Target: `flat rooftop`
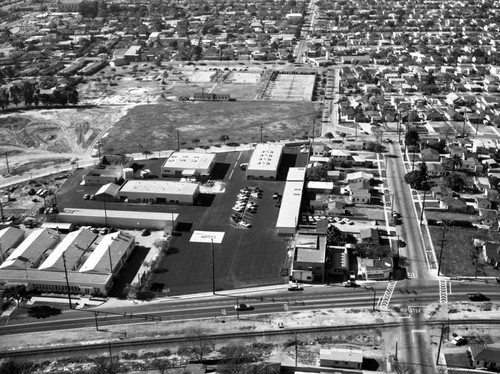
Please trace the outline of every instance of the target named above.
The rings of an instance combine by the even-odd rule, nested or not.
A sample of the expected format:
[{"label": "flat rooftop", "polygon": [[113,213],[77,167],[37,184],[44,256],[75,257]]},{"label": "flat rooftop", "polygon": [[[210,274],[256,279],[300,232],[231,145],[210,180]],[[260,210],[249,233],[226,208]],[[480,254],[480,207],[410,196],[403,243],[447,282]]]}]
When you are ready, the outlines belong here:
[{"label": "flat rooftop", "polygon": [[180,170],[193,169],[200,169],[205,170],[210,168],[215,160],[216,156],[215,154],[207,153],[173,152],[165,161],[162,166],[162,168],[167,169],[176,169]]},{"label": "flat rooftop", "polygon": [[250,159],[249,164],[247,170],[277,170],[281,157],[283,151],[284,145],[278,144],[258,144],[255,149]]},{"label": "flat rooftop", "polygon": [[[158,220],[171,220],[175,222],[180,214],[175,213],[165,212],[157,212],[135,211],[106,210],[107,217],[114,218],[133,218],[137,219]],[[100,209],[87,209],[69,208],[65,208],[59,215],[66,215],[85,216],[90,218],[94,217],[99,218],[103,218],[104,211]]]},{"label": "flat rooftop", "polygon": [[127,180],[122,186],[119,191],[119,194],[134,193],[159,194],[173,194],[180,195],[178,194],[192,195],[196,193],[200,186],[196,183],[172,181],[154,180]]}]

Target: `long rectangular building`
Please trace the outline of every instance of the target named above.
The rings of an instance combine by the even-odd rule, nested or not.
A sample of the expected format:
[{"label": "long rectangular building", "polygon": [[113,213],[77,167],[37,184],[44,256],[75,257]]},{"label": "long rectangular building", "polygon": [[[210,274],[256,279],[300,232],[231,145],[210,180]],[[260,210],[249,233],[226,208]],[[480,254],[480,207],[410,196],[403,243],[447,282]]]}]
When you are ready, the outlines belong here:
[{"label": "long rectangular building", "polygon": [[278,170],[284,147],[284,145],[278,144],[258,144],[255,149],[250,159],[246,173],[247,179],[277,179]]},{"label": "long rectangular building", "polygon": [[303,192],[305,176],[305,168],[290,168],[288,173],[279,213],[276,226],[279,234],[295,234],[298,223]]},{"label": "long rectangular building", "polygon": [[124,211],[112,210],[90,209],[66,208],[57,215],[59,222],[63,222],[72,223],[78,225],[90,225],[94,226],[105,225],[120,228],[142,229],[146,228],[151,229],[158,229],[168,231],[172,231],[176,224],[179,215],[175,213],[137,211]]},{"label": "long rectangular building", "polygon": [[117,197],[121,200],[128,200],[128,202],[146,202],[180,204],[193,205],[199,194],[199,183],[158,180],[127,180],[121,187],[118,192]]}]

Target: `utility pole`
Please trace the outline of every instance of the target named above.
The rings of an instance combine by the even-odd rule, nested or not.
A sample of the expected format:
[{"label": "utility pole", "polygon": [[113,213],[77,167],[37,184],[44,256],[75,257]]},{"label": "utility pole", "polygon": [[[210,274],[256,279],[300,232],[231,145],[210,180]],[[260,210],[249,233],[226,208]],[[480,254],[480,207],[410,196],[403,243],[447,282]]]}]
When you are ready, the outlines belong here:
[{"label": "utility pole", "polygon": [[211,249],[212,271],[212,287],[213,295],[215,295],[215,255],[213,242],[213,238],[211,238]]},{"label": "utility pole", "polygon": [[467,119],[467,110],[465,110],[464,113],[464,118],[462,132],[462,137],[464,137],[465,133],[465,127]]},{"label": "utility pole", "polygon": [[7,173],[8,174],[10,174],[9,162],[8,161],[8,152],[5,152],[6,163]]},{"label": "utility pole", "polygon": [[442,324],[441,328],[441,332],[439,344],[438,349],[437,357],[436,361],[436,365],[439,365],[439,360],[441,349],[443,337],[444,324],[443,326]]},{"label": "utility pole", "polygon": [[111,247],[112,246],[108,245],[109,263],[110,261],[110,273],[113,274],[113,267],[112,262],[111,251]]},{"label": "utility pole", "polygon": [[105,222],[104,222],[106,227],[108,226],[107,215],[106,201],[106,197],[105,193],[101,196],[103,196],[103,200],[104,214],[104,218]]},{"label": "utility pole", "polygon": [[439,276],[441,267],[443,251],[446,240],[445,241],[446,226],[444,225],[443,224],[442,237],[439,241],[440,241],[440,246],[441,248],[439,260],[438,269],[437,275]]},{"label": "utility pole", "polygon": [[94,312],[95,319],[96,331],[99,331],[98,321],[97,316],[98,318],[98,312]]},{"label": "utility pole", "polygon": [[313,119],[312,130],[312,143],[314,143],[315,135],[315,121],[316,123],[315,119]]},{"label": "utility pole", "polygon": [[68,277],[66,262],[65,252],[64,251],[62,255],[64,268],[66,284],[67,285],[68,297],[70,309],[73,309],[72,306],[71,294],[69,282]]},{"label": "utility pole", "polygon": [[180,149],[180,141],[179,130],[176,130],[177,140],[177,151],[181,150]]},{"label": "utility pole", "polygon": [[263,143],[263,126],[261,123],[260,128],[260,143]]},{"label": "utility pole", "polygon": [[295,342],[295,368],[297,368],[298,364],[298,344],[297,337],[297,333],[295,330],[294,334]]}]

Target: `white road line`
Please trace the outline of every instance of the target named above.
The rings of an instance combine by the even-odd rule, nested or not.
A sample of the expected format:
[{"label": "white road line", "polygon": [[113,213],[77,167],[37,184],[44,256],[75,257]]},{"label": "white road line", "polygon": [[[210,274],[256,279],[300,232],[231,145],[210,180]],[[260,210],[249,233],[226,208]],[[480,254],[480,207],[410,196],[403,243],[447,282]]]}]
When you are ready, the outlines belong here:
[{"label": "white road line", "polygon": [[231,178],[234,172],[234,167],[230,174],[228,178],[228,179],[232,179]]},{"label": "white road line", "polygon": [[[239,161],[241,157],[242,153],[241,151],[238,156],[237,161]],[[237,164],[237,163],[236,162],[236,164]]]}]

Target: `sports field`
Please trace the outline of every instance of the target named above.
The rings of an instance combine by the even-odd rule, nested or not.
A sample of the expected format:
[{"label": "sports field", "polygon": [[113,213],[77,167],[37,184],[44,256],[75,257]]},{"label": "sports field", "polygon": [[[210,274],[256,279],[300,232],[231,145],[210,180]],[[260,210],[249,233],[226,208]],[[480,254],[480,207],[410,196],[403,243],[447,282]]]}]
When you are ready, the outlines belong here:
[{"label": "sports field", "polygon": [[260,141],[260,128],[262,124],[262,136],[265,141],[284,139],[299,138],[311,132],[313,120],[318,112],[315,103],[267,102],[168,102],[163,104],[141,105],[133,108],[109,129],[109,134],[103,141],[103,148],[114,153],[123,152],[127,153],[158,150],[173,149],[177,148],[177,131],[179,131],[179,141],[181,148],[204,146],[213,146],[220,142],[221,135],[228,135],[227,143],[250,143]]}]

